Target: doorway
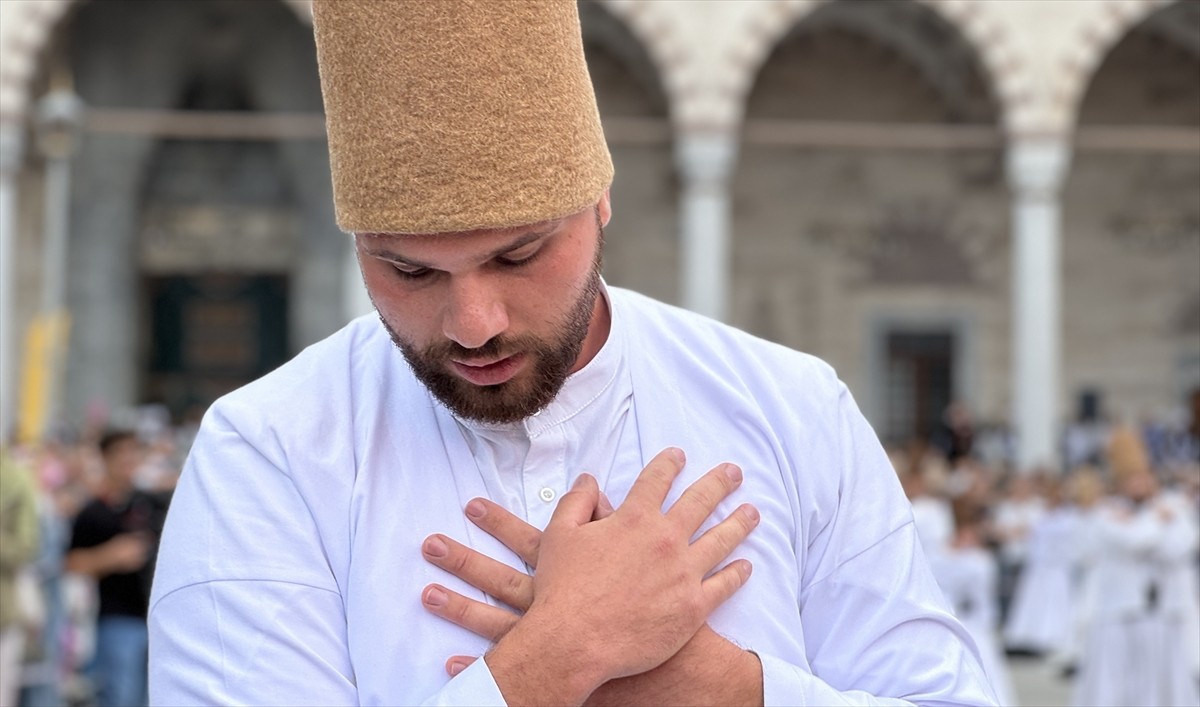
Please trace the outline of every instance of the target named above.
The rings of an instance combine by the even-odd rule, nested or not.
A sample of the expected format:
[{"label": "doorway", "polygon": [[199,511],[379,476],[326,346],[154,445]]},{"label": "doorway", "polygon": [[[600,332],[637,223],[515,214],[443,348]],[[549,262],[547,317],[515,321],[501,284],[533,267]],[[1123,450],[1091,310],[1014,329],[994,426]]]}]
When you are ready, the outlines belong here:
[{"label": "doorway", "polygon": [[956,337],[951,330],[929,331],[913,331],[893,330],[886,333],[885,356],[885,439],[892,443],[903,443],[916,439],[928,439],[935,429],[945,409],[955,397],[954,376],[956,349]]},{"label": "doorway", "polygon": [[181,419],[188,411],[205,408],[220,396],[269,372],[287,359],[287,302],[288,278],[284,275],[210,273],[145,277],[144,284],[150,324],[144,386],[145,398],[166,405],[176,419]]}]

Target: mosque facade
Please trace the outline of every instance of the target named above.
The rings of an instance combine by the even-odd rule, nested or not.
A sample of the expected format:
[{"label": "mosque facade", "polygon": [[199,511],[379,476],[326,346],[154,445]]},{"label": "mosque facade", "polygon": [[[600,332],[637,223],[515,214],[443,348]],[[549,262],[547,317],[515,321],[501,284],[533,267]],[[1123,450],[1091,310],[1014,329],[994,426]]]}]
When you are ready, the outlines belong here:
[{"label": "mosque facade", "polygon": [[[882,437],[893,442],[929,432],[951,401],[965,403],[980,420],[1012,425],[1020,468],[1057,463],[1060,431],[1072,419],[1097,415],[1125,418],[1175,411],[1200,384],[1200,3],[1192,0],[678,0],[584,0],[580,5],[585,48],[616,170],[613,220],[606,232],[605,279],[819,356],[835,366]],[[369,310],[348,239],[334,224],[318,81],[307,0],[178,0],[171,2],[17,0],[0,3],[0,424],[8,429],[19,411],[31,325],[58,311],[70,313],[69,337],[55,376],[54,409],[63,417],[157,401],[184,417]]]}]

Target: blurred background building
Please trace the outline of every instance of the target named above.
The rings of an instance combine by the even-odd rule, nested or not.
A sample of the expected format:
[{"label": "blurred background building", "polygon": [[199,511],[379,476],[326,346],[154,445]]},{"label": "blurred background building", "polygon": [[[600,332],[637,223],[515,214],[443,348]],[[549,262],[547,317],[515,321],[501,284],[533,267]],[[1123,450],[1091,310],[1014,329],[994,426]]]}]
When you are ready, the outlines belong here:
[{"label": "blurred background building", "polygon": [[[1019,469],[1060,462],[1062,433],[1071,421],[1176,414],[1200,385],[1200,3],[1195,0],[735,0],[609,0],[580,2],[586,49],[616,167],[605,269],[607,281],[697,310],[827,360],[837,368],[884,439],[897,442],[934,433],[951,402],[962,402],[980,424],[1012,429]],[[7,435],[20,422],[29,428],[156,402],[181,421],[369,309],[346,236],[334,226],[318,77],[306,0],[103,1],[5,0],[0,7],[0,424]]]}]

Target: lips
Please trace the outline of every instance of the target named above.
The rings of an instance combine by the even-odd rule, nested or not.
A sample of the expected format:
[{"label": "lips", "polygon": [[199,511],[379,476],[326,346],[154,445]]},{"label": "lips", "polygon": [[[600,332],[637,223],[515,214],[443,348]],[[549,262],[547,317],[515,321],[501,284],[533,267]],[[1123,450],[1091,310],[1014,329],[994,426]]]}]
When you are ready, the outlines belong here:
[{"label": "lips", "polygon": [[517,354],[490,362],[475,362],[451,361],[450,365],[456,374],[475,385],[484,386],[499,385],[513,378],[522,368],[526,357],[522,354]]}]

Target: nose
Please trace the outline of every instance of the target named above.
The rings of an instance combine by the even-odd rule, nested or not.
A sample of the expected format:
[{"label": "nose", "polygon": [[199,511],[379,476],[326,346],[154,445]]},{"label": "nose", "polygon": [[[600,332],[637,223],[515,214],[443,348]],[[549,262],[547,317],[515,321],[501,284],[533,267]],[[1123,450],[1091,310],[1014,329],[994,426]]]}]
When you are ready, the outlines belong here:
[{"label": "nose", "polygon": [[498,292],[483,277],[469,276],[454,279],[451,284],[443,315],[443,335],[464,347],[471,349],[478,348],[508,328],[507,311]]}]

